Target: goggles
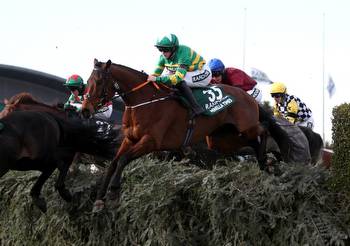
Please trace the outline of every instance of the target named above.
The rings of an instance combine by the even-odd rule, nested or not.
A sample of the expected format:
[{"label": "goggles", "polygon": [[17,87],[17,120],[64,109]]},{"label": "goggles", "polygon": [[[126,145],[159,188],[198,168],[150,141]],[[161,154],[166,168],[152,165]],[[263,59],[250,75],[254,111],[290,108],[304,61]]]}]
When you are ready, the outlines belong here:
[{"label": "goggles", "polygon": [[279,98],[284,96],[283,95],[282,93],[273,93],[272,92],[271,97],[275,98]]},{"label": "goggles", "polygon": [[171,52],[173,48],[171,47],[157,47],[160,52]]},{"label": "goggles", "polygon": [[213,77],[217,77],[222,75],[223,73],[220,71],[213,71],[212,74]]},{"label": "goggles", "polygon": [[79,90],[79,87],[77,86],[67,86],[70,91]]}]

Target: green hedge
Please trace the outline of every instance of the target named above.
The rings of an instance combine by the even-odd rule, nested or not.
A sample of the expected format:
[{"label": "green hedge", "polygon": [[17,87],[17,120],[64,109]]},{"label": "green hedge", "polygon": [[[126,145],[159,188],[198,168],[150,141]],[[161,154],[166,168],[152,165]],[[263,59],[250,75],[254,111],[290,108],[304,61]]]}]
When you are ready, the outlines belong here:
[{"label": "green hedge", "polygon": [[108,204],[109,209],[96,216],[91,214],[92,205],[95,198],[98,175],[85,171],[79,172],[77,176],[69,177],[67,181],[68,186],[75,194],[73,202],[69,204],[63,201],[54,190],[54,177],[44,186],[43,195],[48,200],[48,211],[43,215],[31,202],[29,191],[38,174],[34,172],[13,172],[0,179],[0,245],[127,245],[203,245],[348,245],[350,222],[346,217],[350,213],[349,202],[339,193],[332,192],[326,187],[330,172],[316,167],[281,164],[282,176],[274,176],[260,171],[255,163],[242,163],[223,161],[221,165],[214,166],[212,170],[205,170],[186,162],[162,161],[152,160],[147,156],[131,162],[125,169],[121,200],[118,207],[113,208],[112,204]]},{"label": "green hedge", "polygon": [[333,146],[334,154],[332,158],[332,169],[333,174],[332,185],[336,190],[342,190],[350,194],[350,104],[346,103],[338,106],[333,109],[332,129]]}]

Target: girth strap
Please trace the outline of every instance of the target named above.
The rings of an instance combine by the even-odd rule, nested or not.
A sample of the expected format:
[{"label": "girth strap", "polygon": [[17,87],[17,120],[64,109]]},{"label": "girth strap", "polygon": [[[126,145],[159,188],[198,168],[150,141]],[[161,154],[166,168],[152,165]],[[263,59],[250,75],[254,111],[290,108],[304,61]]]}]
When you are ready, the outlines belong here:
[{"label": "girth strap", "polygon": [[193,116],[192,114],[192,118],[191,116],[188,122],[188,125],[185,139],[183,145],[183,147],[187,147],[192,137],[194,128],[196,121],[195,123],[195,118]]}]

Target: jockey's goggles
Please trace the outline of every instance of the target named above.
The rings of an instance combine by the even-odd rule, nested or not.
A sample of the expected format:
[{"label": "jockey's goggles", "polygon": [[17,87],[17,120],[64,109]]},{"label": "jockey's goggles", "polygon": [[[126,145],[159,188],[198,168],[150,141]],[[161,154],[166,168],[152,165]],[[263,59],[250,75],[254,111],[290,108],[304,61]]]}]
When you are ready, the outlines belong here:
[{"label": "jockey's goggles", "polygon": [[160,52],[171,52],[173,48],[171,47],[157,47]]},{"label": "jockey's goggles", "polygon": [[68,87],[70,91],[79,90],[79,87],[77,86],[66,86]]},{"label": "jockey's goggles", "polygon": [[271,97],[276,98],[284,97],[283,96],[283,94],[281,93],[271,93]]},{"label": "jockey's goggles", "polygon": [[223,73],[220,71],[213,71],[212,74],[213,77],[217,77],[222,75]]}]

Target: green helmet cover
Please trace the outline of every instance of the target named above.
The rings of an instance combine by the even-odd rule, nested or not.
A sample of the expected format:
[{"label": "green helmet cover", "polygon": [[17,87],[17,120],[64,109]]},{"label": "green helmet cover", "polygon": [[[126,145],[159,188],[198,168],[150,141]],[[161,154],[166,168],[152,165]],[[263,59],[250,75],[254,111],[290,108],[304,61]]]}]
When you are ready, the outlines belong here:
[{"label": "green helmet cover", "polygon": [[84,85],[84,82],[82,78],[78,75],[75,74],[71,76],[67,78],[67,79],[64,85],[70,87],[80,87]]},{"label": "green helmet cover", "polygon": [[173,34],[171,34],[166,36],[165,36],[160,39],[158,39],[155,45],[157,47],[164,47],[171,48],[176,47],[180,44],[179,43],[177,36]]}]

